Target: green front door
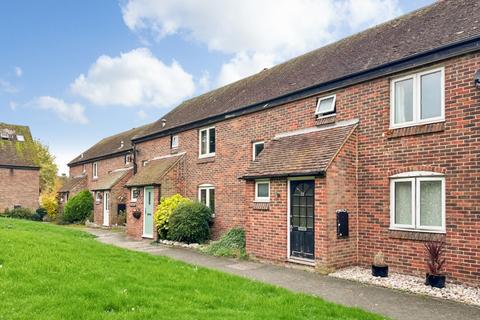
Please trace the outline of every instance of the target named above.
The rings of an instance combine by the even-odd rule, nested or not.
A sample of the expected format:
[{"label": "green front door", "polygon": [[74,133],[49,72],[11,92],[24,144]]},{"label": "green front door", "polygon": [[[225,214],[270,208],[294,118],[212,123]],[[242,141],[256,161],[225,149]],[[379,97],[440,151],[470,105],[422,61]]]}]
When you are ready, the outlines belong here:
[{"label": "green front door", "polygon": [[153,223],[154,201],[154,191],[153,187],[145,187],[144,190],[144,218],[143,237],[148,238],[153,238]]}]

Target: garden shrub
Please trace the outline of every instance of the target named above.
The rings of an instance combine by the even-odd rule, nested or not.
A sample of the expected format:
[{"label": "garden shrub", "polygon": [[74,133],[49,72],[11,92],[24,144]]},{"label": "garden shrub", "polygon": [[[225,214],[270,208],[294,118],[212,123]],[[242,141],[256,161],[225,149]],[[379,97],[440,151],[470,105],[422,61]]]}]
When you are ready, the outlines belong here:
[{"label": "garden shrub", "polygon": [[41,207],[39,207],[32,216],[32,220],[37,221],[43,221],[43,219],[47,214],[47,210],[45,208]]},{"label": "garden shrub", "polygon": [[69,223],[74,223],[83,222],[91,213],[93,209],[93,197],[89,190],[83,190],[69,200],[66,204],[64,208],[63,217],[62,222]]},{"label": "garden shrub", "polygon": [[209,239],[210,233],[210,225],[212,213],[210,209],[205,205],[199,202],[188,202],[179,204],[169,219],[168,226],[167,239],[189,243],[202,243]]},{"label": "garden shrub", "polygon": [[162,199],[156,210],[154,214],[154,219],[157,229],[158,234],[160,239],[165,239],[168,232],[168,228],[169,220],[174,210],[177,208],[179,204],[191,202],[188,198],[183,197],[178,194],[165,198]]},{"label": "garden shrub", "polygon": [[246,257],[245,243],[245,231],[240,228],[233,228],[221,236],[221,238],[217,241],[212,242],[206,247],[202,251],[208,254],[216,256],[244,258]]},{"label": "garden shrub", "polygon": [[58,201],[56,193],[52,192],[48,193],[45,193],[40,196],[40,203],[42,207],[46,209],[46,213],[52,218],[53,218],[57,215],[58,207]]},{"label": "garden shrub", "polygon": [[1,215],[5,217],[20,219],[35,220],[34,217],[35,213],[31,209],[20,207],[21,208],[7,209],[1,214]]}]

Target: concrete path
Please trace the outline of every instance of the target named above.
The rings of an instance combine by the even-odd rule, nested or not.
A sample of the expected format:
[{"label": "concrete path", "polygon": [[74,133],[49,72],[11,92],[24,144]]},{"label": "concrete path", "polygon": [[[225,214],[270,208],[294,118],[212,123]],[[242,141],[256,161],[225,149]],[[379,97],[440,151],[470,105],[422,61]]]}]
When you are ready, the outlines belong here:
[{"label": "concrete path", "polygon": [[418,295],[414,295],[380,287],[370,286],[351,281],[333,278],[308,271],[268,264],[208,256],[188,249],[174,248],[161,245],[152,245],[151,240],[135,241],[127,239],[123,233],[97,229],[87,229],[101,242],[136,251],[146,252],[155,255],[165,256],[192,264],[222,271],[286,288],[293,291],[315,295],[329,301],[348,306],[357,307],[395,319],[404,320],[433,320],[480,319],[480,308]]}]

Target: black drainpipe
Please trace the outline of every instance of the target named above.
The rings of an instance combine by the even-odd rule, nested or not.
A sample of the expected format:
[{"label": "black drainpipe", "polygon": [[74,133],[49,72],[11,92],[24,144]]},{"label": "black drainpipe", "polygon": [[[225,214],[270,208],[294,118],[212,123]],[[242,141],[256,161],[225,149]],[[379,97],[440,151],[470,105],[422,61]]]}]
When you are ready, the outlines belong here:
[{"label": "black drainpipe", "polygon": [[133,174],[135,175],[137,172],[137,167],[136,156],[137,152],[136,148],[136,144],[132,142],[133,146]]}]

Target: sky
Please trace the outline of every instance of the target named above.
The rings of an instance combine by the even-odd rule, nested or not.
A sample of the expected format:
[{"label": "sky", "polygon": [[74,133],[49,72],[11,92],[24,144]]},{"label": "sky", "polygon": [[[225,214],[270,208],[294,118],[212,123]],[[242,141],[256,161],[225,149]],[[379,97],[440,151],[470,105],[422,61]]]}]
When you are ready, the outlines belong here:
[{"label": "sky", "polygon": [[157,120],[182,101],[237,80],[344,37],[434,2],[434,0],[224,0],[85,0],[79,1],[47,0],[39,1],[17,0],[0,2],[0,122],[30,126],[33,136],[49,146],[59,167],[59,174],[69,172],[66,163],[104,137]]}]

